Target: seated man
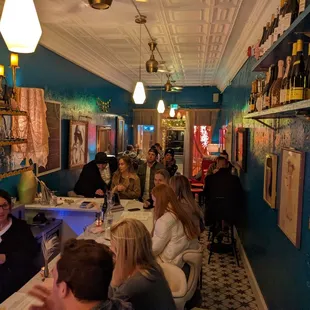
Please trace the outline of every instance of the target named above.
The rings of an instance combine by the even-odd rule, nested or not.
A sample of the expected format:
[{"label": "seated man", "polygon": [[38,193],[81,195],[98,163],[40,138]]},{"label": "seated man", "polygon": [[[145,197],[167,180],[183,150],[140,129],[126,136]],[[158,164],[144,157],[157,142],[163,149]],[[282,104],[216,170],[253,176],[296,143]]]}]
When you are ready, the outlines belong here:
[{"label": "seated man", "polygon": [[108,158],[104,152],[100,152],[96,154],[95,159],[84,166],[79,178],[75,186],[74,191],[76,194],[91,198],[96,197],[102,197],[105,191],[110,188],[113,174],[117,169],[117,161],[115,157]]},{"label": "seated man", "polygon": [[227,166],[232,174],[235,174],[235,169],[234,167],[229,160],[229,156],[225,149],[220,154],[220,155],[216,160],[216,162],[210,165],[207,172],[206,176],[207,176],[211,175],[215,173],[219,170],[217,166],[218,160],[220,157],[225,158],[227,162]]},{"label": "seated man", "polygon": [[170,176],[171,177],[175,175],[178,169],[178,166],[176,165],[176,161],[174,157],[174,150],[171,148],[169,148],[165,150],[165,153],[164,158],[162,162],[164,165],[166,170],[169,172]]},{"label": "seated man", "polygon": [[50,290],[43,286],[35,285],[29,293],[32,296],[39,299],[44,304],[41,306],[32,306],[29,310],[67,310],[76,309],[99,310],[133,310],[129,303],[116,299],[108,299],[108,293],[113,271],[113,260],[112,255],[108,248],[104,245],[97,243],[93,240],[83,240],[69,239],[66,243],[60,258],[53,270],[53,288]]},{"label": "seated man", "polygon": [[147,162],[140,165],[138,169],[137,174],[138,175],[140,179],[141,195],[142,200],[147,200],[150,198],[151,192],[154,186],[154,180],[155,172],[159,170],[160,169],[164,169],[165,167],[160,163],[156,161],[158,155],[158,151],[154,148],[150,148],[149,152],[148,150]]}]

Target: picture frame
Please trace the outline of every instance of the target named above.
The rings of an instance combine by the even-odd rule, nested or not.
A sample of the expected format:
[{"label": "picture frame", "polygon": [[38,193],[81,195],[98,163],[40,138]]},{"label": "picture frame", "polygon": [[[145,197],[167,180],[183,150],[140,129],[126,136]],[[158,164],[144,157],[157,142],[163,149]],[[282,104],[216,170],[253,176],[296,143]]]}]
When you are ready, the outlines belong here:
[{"label": "picture frame", "polygon": [[268,205],[273,209],[277,208],[276,207],[277,189],[277,166],[278,156],[274,154],[266,154],[265,160],[264,171],[264,181],[263,194],[263,198]]},{"label": "picture frame", "polygon": [[235,151],[235,164],[241,168],[245,173],[247,169],[247,145],[248,133],[248,129],[246,128],[237,128],[236,132]]},{"label": "picture frame", "polygon": [[49,153],[46,167],[36,165],[36,175],[41,176],[55,172],[61,170],[61,134],[62,130],[61,123],[61,102],[49,100],[45,100],[47,110],[46,113],[47,124],[49,132],[49,137],[48,141],[49,149]]},{"label": "picture frame", "polygon": [[281,154],[281,176],[280,199],[279,204],[278,225],[283,232],[296,248],[300,248],[301,230],[302,211],[303,195],[304,173],[305,160],[305,156],[304,152],[299,151],[292,149],[283,148]]},{"label": "picture frame", "polygon": [[83,121],[70,120],[69,137],[69,169],[80,168],[84,166],[87,162],[88,154],[88,123]]}]

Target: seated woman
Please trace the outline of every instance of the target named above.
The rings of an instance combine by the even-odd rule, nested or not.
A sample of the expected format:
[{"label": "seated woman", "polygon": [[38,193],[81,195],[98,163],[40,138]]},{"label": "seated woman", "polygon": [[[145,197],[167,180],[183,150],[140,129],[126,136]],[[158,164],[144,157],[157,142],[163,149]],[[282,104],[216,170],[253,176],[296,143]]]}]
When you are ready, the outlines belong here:
[{"label": "seated woman", "polygon": [[169,172],[170,176],[170,177],[174,176],[178,169],[178,166],[176,165],[176,161],[174,158],[174,150],[171,148],[167,148],[169,149],[166,149],[163,161],[162,162],[164,165],[166,170]]},{"label": "seated woman", "polygon": [[170,310],[175,310],[176,308],[171,292],[160,266],[158,265],[152,252],[152,242],[150,234],[147,230],[143,223],[138,220],[132,219],[125,219],[112,226],[111,231],[111,249],[115,256],[115,265],[110,286],[109,297],[124,299],[131,302],[135,310],[157,310],[161,309]]},{"label": "seated woman", "polygon": [[154,214],[155,224],[152,241],[154,246],[152,246],[154,255],[157,256],[160,261],[176,265],[181,268],[183,267],[184,263],[182,259],[182,253],[189,249],[199,249],[198,238],[200,232],[199,227],[195,226],[188,214],[184,209],[180,207],[175,192],[167,185],[161,184],[153,188],[152,193],[152,198],[154,202]]},{"label": "seated woman", "polygon": [[191,192],[191,186],[189,181],[186,177],[182,175],[177,175],[179,176],[174,176],[170,179],[169,183],[171,187],[175,193],[179,202],[180,207],[184,209],[193,222],[196,227],[200,227],[200,232],[204,231],[203,215]]},{"label": "seated woman", "polygon": [[26,222],[15,218],[10,213],[12,206],[10,195],[5,190],[0,190],[0,303],[22,287],[25,283],[31,279],[34,275],[38,271],[34,264],[34,261],[38,252],[37,244]]},{"label": "seated woman", "polygon": [[118,192],[121,199],[138,199],[141,191],[140,186],[140,179],[134,171],[131,161],[130,157],[126,156],[122,156],[119,160],[119,166],[118,170],[114,174],[112,180],[112,188],[111,186],[113,192]]},{"label": "seated woman", "polygon": [[[155,186],[156,186],[160,184],[169,184],[170,175],[168,171],[164,169],[161,169],[155,172],[154,181]],[[146,209],[150,209],[154,207],[152,197],[149,197],[151,198],[145,201],[144,202],[143,208]]]}]

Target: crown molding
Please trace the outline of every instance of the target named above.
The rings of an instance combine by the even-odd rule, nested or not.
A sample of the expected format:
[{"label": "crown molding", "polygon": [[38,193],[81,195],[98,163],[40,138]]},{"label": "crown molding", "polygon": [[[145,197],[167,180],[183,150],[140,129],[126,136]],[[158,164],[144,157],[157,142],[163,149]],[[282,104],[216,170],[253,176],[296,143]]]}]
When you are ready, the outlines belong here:
[{"label": "crown molding", "polygon": [[[229,53],[230,57],[222,57],[222,68],[217,74],[215,81],[215,83],[222,93],[228,85],[229,87],[231,81],[236,75],[245,62],[248,58],[246,52],[249,46],[254,45],[261,36],[263,27],[266,23],[271,17],[272,12],[275,12],[279,2],[278,0],[258,0],[249,17],[245,25],[242,25],[242,29],[234,29],[234,31],[239,31],[240,35],[238,40],[231,49],[229,46],[234,42],[230,42],[225,49],[232,51]],[[225,65],[223,62],[225,59]]]},{"label": "crown molding", "polygon": [[133,91],[135,82],[126,75],[121,72],[114,66],[106,60],[101,57],[99,61],[96,54],[91,49],[84,46],[82,48],[79,41],[72,37],[68,38],[57,33],[47,26],[42,24],[43,31],[43,35],[40,41],[40,44],[53,52],[75,64],[100,77],[111,83],[116,85],[130,92]]}]

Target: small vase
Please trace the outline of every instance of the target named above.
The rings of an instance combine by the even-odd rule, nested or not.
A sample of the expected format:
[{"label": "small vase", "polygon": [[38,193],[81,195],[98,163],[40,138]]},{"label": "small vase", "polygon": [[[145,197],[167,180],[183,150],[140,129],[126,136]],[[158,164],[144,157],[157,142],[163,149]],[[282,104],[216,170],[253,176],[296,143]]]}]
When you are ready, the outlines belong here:
[{"label": "small vase", "polygon": [[33,203],[36,195],[37,189],[37,181],[33,172],[34,171],[26,171],[21,174],[20,182],[19,183],[17,187],[18,191],[19,198],[19,202],[23,204],[29,204]]}]

